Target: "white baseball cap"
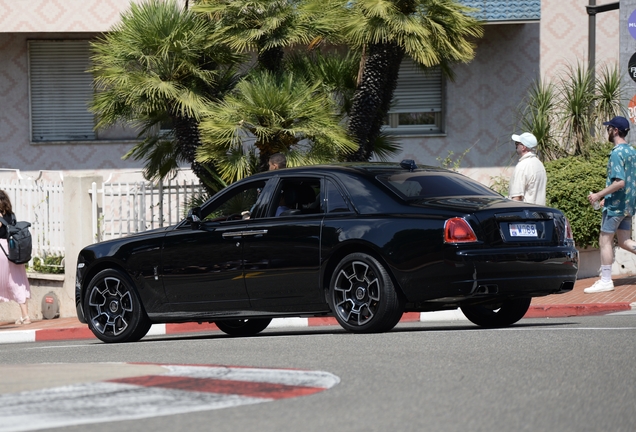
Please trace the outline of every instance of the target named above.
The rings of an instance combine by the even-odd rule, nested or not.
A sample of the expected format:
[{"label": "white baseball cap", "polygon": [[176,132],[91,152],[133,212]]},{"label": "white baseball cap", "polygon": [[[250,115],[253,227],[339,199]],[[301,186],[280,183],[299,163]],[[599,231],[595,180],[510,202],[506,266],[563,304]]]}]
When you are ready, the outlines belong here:
[{"label": "white baseball cap", "polygon": [[535,148],[537,145],[537,140],[535,136],[531,133],[526,132],[519,135],[513,134],[511,138],[515,142],[519,142],[528,148]]}]

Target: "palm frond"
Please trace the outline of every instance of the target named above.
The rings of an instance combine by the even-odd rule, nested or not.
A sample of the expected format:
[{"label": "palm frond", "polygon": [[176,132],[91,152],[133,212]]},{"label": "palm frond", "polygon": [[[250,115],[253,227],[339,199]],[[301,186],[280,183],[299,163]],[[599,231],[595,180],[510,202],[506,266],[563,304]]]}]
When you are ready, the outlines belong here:
[{"label": "palm frond", "polygon": [[[194,159],[194,150],[199,144],[197,125],[202,113],[211,102],[229,91],[223,86],[233,86],[232,77],[240,57],[222,45],[211,43],[208,36],[214,31],[214,22],[183,7],[175,0],[148,0],[142,3],[132,3],[116,25],[92,44],[92,57],[95,94],[89,108],[97,115],[97,129],[117,123],[133,124],[141,130],[141,142],[124,156],[145,160],[145,172],[148,178],[165,176],[180,163],[189,162],[194,172],[208,188],[214,189],[217,183],[214,174],[205,173],[214,167],[200,165]],[[179,125],[169,135],[159,134],[161,125]]]},{"label": "palm frond", "polygon": [[538,78],[531,86],[526,97],[522,103],[521,116],[521,130],[533,133],[537,139],[538,144],[537,148],[537,152],[544,161],[553,160],[563,156],[564,152],[558,139],[557,130],[554,126],[557,120],[558,113],[557,89],[552,83],[543,81]]},{"label": "palm frond", "polygon": [[560,89],[561,89],[560,101],[561,107],[561,114],[560,124],[565,133],[564,137],[566,150],[576,155],[584,153],[586,148],[585,143],[589,141],[592,124],[591,115],[594,109],[594,95],[593,91],[594,85],[590,71],[579,63],[576,67],[570,67],[561,81]]},{"label": "palm frond", "polygon": [[[233,93],[220,102],[213,104],[202,121],[201,126],[203,144],[196,155],[199,161],[213,160],[220,166],[225,164],[228,159],[232,158],[236,159],[237,155],[258,154],[261,167],[268,156],[279,151],[288,154],[293,150],[307,154],[307,160],[335,160],[339,154],[353,151],[357,146],[347,135],[341,123],[335,102],[320,90],[320,82],[310,85],[303,79],[290,74],[279,76],[264,72],[257,72],[240,82]],[[226,168],[221,173],[224,179],[231,181],[230,175],[242,176],[253,173],[248,171],[250,164],[245,163],[242,170]]]},{"label": "palm frond", "polygon": [[621,77],[617,66],[604,65],[601,69],[599,75],[596,80],[596,102],[595,117],[596,135],[602,135],[604,131],[603,121],[606,121],[617,115],[625,115],[623,104],[623,95],[621,89]]}]

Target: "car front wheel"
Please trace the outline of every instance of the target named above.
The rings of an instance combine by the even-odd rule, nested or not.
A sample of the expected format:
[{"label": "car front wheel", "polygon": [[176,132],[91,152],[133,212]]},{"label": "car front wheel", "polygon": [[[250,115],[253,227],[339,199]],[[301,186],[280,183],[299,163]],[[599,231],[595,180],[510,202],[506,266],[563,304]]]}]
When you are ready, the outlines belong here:
[{"label": "car front wheel", "polygon": [[216,321],[215,323],[220,330],[229,335],[236,336],[249,336],[257,334],[265,330],[270,323],[272,319],[237,319],[233,320]]},{"label": "car front wheel", "polygon": [[145,336],[151,327],[151,323],[128,276],[120,270],[108,269],[100,272],[91,280],[84,301],[84,314],[89,327],[96,337],[107,343],[135,342]]},{"label": "car front wheel", "polygon": [[345,257],[336,268],[331,279],[329,294],[329,302],[337,320],[344,329],[356,333],[362,333],[383,332],[392,329],[399,321],[403,314],[404,304],[395,287],[388,273],[379,261],[367,254],[361,253],[354,253]]},{"label": "car front wheel", "polygon": [[480,326],[489,328],[504,327],[510,326],[520,320],[528,310],[531,302],[531,298],[513,298],[490,304],[468,305],[461,306],[461,310],[468,319],[475,324]]}]

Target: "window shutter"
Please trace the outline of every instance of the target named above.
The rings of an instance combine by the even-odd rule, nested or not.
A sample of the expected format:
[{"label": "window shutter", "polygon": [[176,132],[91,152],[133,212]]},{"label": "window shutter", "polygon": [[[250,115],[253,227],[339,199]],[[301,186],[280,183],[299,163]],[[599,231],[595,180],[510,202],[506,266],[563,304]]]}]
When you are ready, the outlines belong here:
[{"label": "window shutter", "polygon": [[394,93],[393,102],[389,113],[442,112],[442,78],[441,69],[438,67],[429,68],[426,72],[419,68],[412,59],[405,57],[401,64],[399,74],[398,83]]},{"label": "window shutter", "polygon": [[93,95],[92,75],[86,71],[90,68],[90,51],[89,42],[84,40],[78,41],[29,41],[29,58],[31,113],[31,125],[32,141],[82,141],[95,139],[93,114],[88,111],[88,104]]}]

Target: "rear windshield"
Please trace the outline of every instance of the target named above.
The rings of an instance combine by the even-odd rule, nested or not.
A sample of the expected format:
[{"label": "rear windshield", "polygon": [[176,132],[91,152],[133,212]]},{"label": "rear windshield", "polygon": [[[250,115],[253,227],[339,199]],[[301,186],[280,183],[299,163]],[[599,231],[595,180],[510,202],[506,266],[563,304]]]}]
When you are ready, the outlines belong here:
[{"label": "rear windshield", "polygon": [[460,174],[449,172],[433,172],[415,171],[413,172],[403,172],[392,174],[384,174],[377,177],[380,181],[405,199],[419,199],[460,196],[500,196],[499,194],[478,182]]}]

